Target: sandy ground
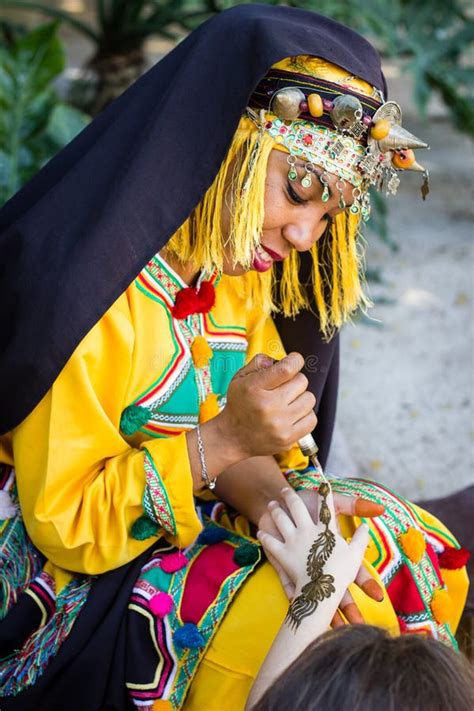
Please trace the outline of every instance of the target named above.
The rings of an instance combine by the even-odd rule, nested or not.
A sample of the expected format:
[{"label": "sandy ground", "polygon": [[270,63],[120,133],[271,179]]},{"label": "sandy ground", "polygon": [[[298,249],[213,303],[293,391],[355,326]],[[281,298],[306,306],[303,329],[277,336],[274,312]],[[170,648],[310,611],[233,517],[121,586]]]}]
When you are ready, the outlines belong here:
[{"label": "sandy ground", "polygon": [[[337,426],[329,470],[376,479],[396,488],[400,493],[413,499],[426,499],[445,495],[474,483],[473,352],[473,203],[472,186],[473,150],[470,141],[453,130],[434,105],[428,121],[415,120],[408,111],[405,126],[431,144],[431,152],[419,151],[419,160],[431,169],[431,192],[425,203],[420,199],[418,174],[404,175],[398,197],[390,199],[390,233],[401,249],[394,254],[376,238],[370,236],[366,254],[369,268],[381,268],[383,284],[370,284],[370,294],[391,303],[376,305],[369,313],[377,322],[361,322],[345,327],[342,334],[342,368]],[[392,95],[403,88],[395,80]]]}]

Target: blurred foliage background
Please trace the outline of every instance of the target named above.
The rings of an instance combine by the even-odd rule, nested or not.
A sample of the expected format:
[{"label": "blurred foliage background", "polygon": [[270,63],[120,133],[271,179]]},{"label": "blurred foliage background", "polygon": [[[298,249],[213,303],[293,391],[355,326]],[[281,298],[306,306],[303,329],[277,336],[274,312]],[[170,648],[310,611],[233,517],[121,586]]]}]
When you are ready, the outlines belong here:
[{"label": "blurred foliage background", "polygon": [[[68,3],[10,1],[0,0],[0,8],[10,11],[0,15],[0,205],[5,201],[86,124],[88,115],[94,116],[138,78],[147,67],[145,41],[157,35],[170,41],[170,47],[206,19],[222,10],[241,3],[230,0],[93,0],[87,4],[92,11],[89,21],[63,8]],[[415,102],[422,116],[433,93],[437,93],[445,104],[452,122],[461,131],[474,136],[474,116],[472,48],[474,25],[469,3],[459,0],[315,0],[266,0],[266,4],[281,4],[313,10],[337,20],[361,32],[375,44],[384,57],[395,57],[403,62],[404,70],[411,75]],[[64,50],[58,37],[58,27],[61,22],[90,41],[95,49],[71,84],[65,101],[59,97],[53,84],[65,66]],[[380,236],[387,241],[384,202],[378,198],[373,225]],[[52,20],[28,33],[21,18],[32,11]],[[10,20],[14,9],[15,23]]]}]

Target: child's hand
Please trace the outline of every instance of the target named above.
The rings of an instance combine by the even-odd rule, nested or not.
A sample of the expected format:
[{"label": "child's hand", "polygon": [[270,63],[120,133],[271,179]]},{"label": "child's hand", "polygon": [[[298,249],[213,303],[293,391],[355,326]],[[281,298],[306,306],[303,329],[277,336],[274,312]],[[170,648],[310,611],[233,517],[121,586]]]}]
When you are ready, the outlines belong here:
[{"label": "child's hand", "polygon": [[[279,540],[267,532],[259,531],[257,535],[265,550],[282,568],[294,584],[298,592],[310,578],[307,569],[308,559],[311,548],[320,534],[326,531],[326,525],[318,519],[319,523],[315,524],[306,506],[298,495],[291,488],[283,488],[282,499],[290,515],[276,502],[270,502],[269,509],[273,520],[283,540]],[[364,524],[358,528],[349,544],[342,538],[337,529],[332,493],[330,491],[326,500],[330,516],[328,527],[334,538],[334,547],[323,567],[324,574],[333,575],[337,595],[340,601],[349,584],[354,581],[362,561],[368,541],[368,527]],[[322,503],[322,497],[318,497],[320,512]]]}]

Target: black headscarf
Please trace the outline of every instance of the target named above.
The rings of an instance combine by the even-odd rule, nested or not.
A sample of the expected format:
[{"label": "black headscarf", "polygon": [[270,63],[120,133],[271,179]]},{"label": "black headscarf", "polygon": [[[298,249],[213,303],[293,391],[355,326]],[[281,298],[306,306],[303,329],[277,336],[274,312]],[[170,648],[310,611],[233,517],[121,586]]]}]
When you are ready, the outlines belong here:
[{"label": "black headscarf", "polygon": [[[0,210],[0,299],[2,318],[0,332],[0,433],[17,426],[46,393],[79,342],[189,215],[214,179],[252,91],[271,65],[285,57],[308,54],[323,58],[385,91],[378,53],[364,38],[338,23],[309,11],[253,4],[236,7],[214,17],[191,34],[102,113]],[[286,347],[313,356],[315,365],[309,373],[315,393],[320,397],[333,362],[336,342],[322,343],[317,324],[308,313],[298,319],[278,324]]]}]

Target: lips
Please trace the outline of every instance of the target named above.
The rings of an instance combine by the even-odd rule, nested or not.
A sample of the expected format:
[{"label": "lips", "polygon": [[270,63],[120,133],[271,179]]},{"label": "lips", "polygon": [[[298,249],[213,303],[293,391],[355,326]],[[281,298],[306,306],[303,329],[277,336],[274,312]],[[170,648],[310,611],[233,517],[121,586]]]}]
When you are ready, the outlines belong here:
[{"label": "lips", "polygon": [[283,261],[285,257],[283,257],[269,248],[265,246],[262,245],[262,248],[271,256],[274,261]]},{"label": "lips", "polygon": [[264,272],[270,269],[275,261],[282,261],[283,257],[277,253],[262,245],[256,248],[252,264],[253,269],[259,272]]},{"label": "lips", "polygon": [[268,270],[272,267],[273,263],[273,259],[260,247],[258,247],[255,252],[252,264],[253,269],[259,272],[264,272]]}]

